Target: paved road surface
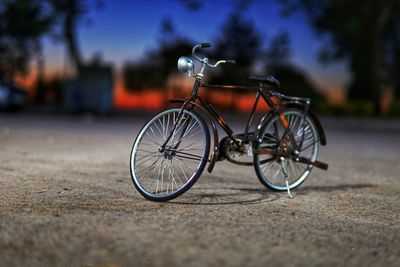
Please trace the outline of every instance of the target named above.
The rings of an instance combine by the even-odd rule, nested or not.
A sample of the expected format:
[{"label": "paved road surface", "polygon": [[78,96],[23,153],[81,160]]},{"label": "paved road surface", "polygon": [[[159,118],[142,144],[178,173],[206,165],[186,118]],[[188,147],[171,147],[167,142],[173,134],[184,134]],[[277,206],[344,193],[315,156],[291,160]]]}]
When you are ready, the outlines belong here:
[{"label": "paved road surface", "polygon": [[258,181],[252,167],[239,167],[226,162],[217,164],[212,175],[205,173],[190,191],[170,203],[155,203],[144,200],[134,189],[130,180],[128,160],[131,144],[146,116],[115,118],[72,117],[16,114],[0,114],[0,266],[308,266],[400,266],[400,120],[383,121],[365,120],[361,124],[351,120],[324,119],[327,128],[328,146],[321,149],[320,159],[331,164],[328,172],[315,170],[304,184],[294,192],[295,198],[290,201],[285,194],[268,191]]}]

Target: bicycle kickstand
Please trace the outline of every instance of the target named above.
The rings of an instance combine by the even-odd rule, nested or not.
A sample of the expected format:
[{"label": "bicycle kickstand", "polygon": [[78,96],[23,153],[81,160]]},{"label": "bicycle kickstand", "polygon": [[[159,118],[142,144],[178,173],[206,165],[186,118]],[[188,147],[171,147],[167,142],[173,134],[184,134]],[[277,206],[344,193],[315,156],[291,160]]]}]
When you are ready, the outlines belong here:
[{"label": "bicycle kickstand", "polygon": [[285,178],[286,185],[287,189],[288,196],[291,200],[293,197],[293,196],[290,191],[288,179],[288,176],[286,168],[286,161],[284,157],[280,157],[281,167],[282,172]]}]

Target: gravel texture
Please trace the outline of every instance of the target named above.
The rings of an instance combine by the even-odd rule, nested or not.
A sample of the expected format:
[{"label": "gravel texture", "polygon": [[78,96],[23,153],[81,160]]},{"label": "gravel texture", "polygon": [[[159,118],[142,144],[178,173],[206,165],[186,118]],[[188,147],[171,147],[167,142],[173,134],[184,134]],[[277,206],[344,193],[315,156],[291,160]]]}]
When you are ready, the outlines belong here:
[{"label": "gravel texture", "polygon": [[212,175],[205,171],[193,188],[179,198],[167,203],[156,203],[145,200],[133,187],[129,172],[129,152],[134,138],[150,113],[132,117],[99,118],[90,116],[76,117],[20,114],[0,114],[0,266],[400,266],[400,120],[390,120],[385,129],[385,121],[379,121],[379,128],[373,128],[374,121],[363,120],[362,128],[358,128],[357,121],[326,118],[328,147],[321,147],[319,159],[330,164],[329,171],[314,170],[306,182],[293,192],[295,199],[288,199],[286,194],[269,191],[258,181],[253,168],[237,166],[227,162],[217,163]]}]

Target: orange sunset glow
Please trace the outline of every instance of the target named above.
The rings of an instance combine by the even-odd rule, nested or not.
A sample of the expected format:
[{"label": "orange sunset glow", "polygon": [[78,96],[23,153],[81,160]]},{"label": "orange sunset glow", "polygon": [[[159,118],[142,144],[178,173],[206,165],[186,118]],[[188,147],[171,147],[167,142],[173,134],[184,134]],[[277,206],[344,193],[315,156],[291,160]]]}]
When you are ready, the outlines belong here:
[{"label": "orange sunset glow", "polygon": [[121,81],[118,81],[114,89],[114,104],[117,109],[131,109],[131,108],[156,110],[162,108],[165,101],[161,92],[157,90],[148,90],[144,92],[140,93],[136,93],[128,92],[124,87]]},{"label": "orange sunset glow", "polygon": [[[162,90],[155,88],[137,92],[133,92],[126,89],[121,79],[119,77],[114,84],[114,91],[113,98],[114,107],[118,110],[136,109],[153,110],[160,110],[165,106],[169,99],[165,99],[166,95]],[[242,95],[233,94],[230,92],[215,92],[209,91],[208,95],[211,102],[221,107],[229,108],[229,104],[233,101],[235,101],[235,109],[241,112],[249,112],[254,102],[255,94],[250,93]],[[19,86],[28,89],[30,101],[33,102],[36,93],[34,88],[35,88],[36,77],[33,73],[25,77],[20,76],[16,77],[16,82]],[[324,93],[330,102],[335,103],[343,103],[345,100],[345,93],[339,88],[333,88],[330,90],[324,90]],[[185,89],[184,97],[188,96],[190,92],[190,80],[183,76],[178,77],[174,77],[175,83],[181,79]],[[258,111],[264,111],[269,110],[265,102],[261,101],[258,106]],[[50,76],[47,80],[51,79],[52,75],[47,75]],[[211,89],[201,89],[204,90],[213,90]],[[169,98],[173,98],[172,94]]]}]

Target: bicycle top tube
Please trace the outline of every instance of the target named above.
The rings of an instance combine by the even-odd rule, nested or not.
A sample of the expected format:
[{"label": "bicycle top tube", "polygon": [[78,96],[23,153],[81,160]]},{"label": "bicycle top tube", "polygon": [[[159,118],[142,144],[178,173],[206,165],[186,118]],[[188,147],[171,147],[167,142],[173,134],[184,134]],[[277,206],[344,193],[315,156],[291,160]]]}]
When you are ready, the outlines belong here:
[{"label": "bicycle top tube", "polygon": [[216,88],[220,89],[237,90],[244,90],[255,91],[261,89],[258,87],[252,87],[236,85],[222,85],[204,84],[200,84],[200,87],[207,88]]},{"label": "bicycle top tube", "polygon": [[[309,104],[310,100],[309,98],[287,96],[281,93],[276,92],[270,90],[266,91],[264,86],[271,86],[277,88],[280,86],[280,82],[276,78],[272,76],[258,76],[250,77],[250,79],[254,80],[259,82],[259,86],[256,87],[236,85],[220,85],[204,84],[200,82],[204,77],[204,71],[206,66],[210,68],[215,68],[222,64],[229,63],[235,64],[237,62],[231,59],[223,60],[219,60],[214,64],[209,63],[209,59],[206,57],[202,58],[195,53],[202,48],[207,48],[211,47],[211,43],[202,43],[194,46],[192,50],[192,55],[197,61],[201,63],[200,71],[196,73],[194,70],[194,66],[193,61],[189,58],[184,56],[179,58],[178,63],[178,69],[182,72],[186,73],[190,77],[195,77],[198,81],[198,87],[209,88],[213,88],[233,90],[242,90],[255,91],[259,90],[263,91],[262,95],[265,97],[276,97],[280,99],[288,101],[299,102]],[[195,93],[197,95],[197,89]]]}]

